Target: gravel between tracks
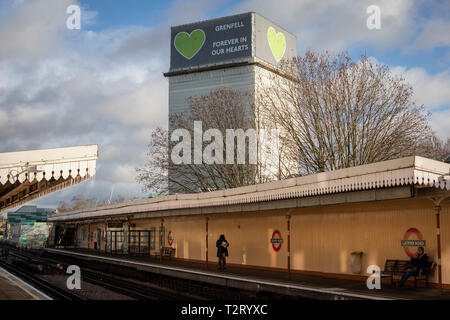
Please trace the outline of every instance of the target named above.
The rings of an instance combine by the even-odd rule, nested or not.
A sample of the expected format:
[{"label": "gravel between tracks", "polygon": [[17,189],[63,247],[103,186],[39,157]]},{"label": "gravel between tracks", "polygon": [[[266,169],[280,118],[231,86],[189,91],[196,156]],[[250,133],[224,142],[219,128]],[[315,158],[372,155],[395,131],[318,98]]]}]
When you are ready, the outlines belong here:
[{"label": "gravel between tracks", "polygon": [[[81,290],[73,289],[74,293],[80,296],[84,299],[89,300],[136,300],[132,298],[118,293],[117,293],[96,285],[92,284],[81,279]],[[50,282],[63,288],[66,288],[66,283],[69,275],[42,275],[41,277],[46,280]]]}]

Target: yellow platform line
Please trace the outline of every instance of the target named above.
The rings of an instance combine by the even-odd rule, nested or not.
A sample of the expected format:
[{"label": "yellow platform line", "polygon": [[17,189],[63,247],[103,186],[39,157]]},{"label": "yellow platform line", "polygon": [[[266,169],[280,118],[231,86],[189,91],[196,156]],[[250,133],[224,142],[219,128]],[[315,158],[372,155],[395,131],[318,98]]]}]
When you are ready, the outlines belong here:
[{"label": "yellow platform line", "polygon": [[2,272],[0,270],[0,276],[1,276],[6,279],[10,282],[12,283],[24,291],[36,300],[41,300],[40,298],[31,292],[27,289],[23,287],[15,281]]}]

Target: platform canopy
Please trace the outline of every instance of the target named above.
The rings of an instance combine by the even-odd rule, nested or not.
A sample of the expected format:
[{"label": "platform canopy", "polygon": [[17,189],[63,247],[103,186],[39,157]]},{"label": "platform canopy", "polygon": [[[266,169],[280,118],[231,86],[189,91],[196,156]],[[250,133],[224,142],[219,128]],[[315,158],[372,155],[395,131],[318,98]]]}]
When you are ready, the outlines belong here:
[{"label": "platform canopy", "polygon": [[51,193],[61,190],[84,181],[93,177],[96,172],[96,161],[98,157],[98,145],[83,146],[27,151],[0,153],[0,212],[10,208],[18,206]]},{"label": "platform canopy", "polygon": [[[385,189],[391,189],[385,198],[394,199],[398,196],[392,189],[396,187],[405,187],[407,193],[400,193],[401,197],[424,196],[450,198],[450,164],[417,156],[411,156],[403,158],[303,176],[284,180],[223,190],[190,194],[176,194],[163,196],[150,199],[144,199],[56,214],[48,219],[54,222],[75,221],[85,219],[131,215],[143,217],[159,217],[175,215],[207,214],[219,212],[227,212],[244,211],[245,206],[251,211],[255,211],[284,208],[310,206],[327,204],[322,196],[362,191]],[[366,194],[359,197],[338,197],[328,201],[333,204],[350,201],[376,201],[376,193]],[[268,202],[285,201],[285,202],[271,208]],[[234,206],[235,208],[216,209],[215,207],[228,207]],[[410,187],[414,187],[414,193]]]}]

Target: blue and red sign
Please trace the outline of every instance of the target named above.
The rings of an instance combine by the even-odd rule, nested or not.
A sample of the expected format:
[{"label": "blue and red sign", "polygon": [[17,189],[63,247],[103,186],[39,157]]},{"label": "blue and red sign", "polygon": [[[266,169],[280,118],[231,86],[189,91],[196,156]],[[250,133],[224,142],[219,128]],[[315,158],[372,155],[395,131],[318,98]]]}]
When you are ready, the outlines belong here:
[{"label": "blue and red sign", "polygon": [[[414,256],[414,252],[413,254],[409,249],[409,247],[413,246],[418,247],[424,247],[426,243],[421,233],[418,229],[414,228],[409,228],[405,233],[403,239],[402,241],[401,239],[401,245],[404,249],[405,253],[411,258],[415,257]],[[414,235],[418,238],[416,239],[409,239],[410,235]]]},{"label": "blue and red sign", "polygon": [[172,246],[174,238],[171,230],[170,232],[169,230],[168,235],[168,242],[169,246]]},{"label": "blue and red sign", "polygon": [[274,250],[278,252],[281,248],[282,242],[283,244],[283,239],[279,230],[274,230],[274,231],[270,240],[271,243]]}]

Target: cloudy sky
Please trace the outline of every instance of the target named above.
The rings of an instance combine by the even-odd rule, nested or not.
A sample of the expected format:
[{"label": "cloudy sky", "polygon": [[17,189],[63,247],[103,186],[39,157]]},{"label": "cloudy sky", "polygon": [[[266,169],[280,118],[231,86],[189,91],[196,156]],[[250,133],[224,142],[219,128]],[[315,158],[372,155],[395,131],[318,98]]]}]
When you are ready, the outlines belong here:
[{"label": "cloudy sky", "polygon": [[[306,49],[336,51],[347,50],[355,60],[364,53],[391,67],[394,73],[403,75],[414,87],[417,102],[425,105],[432,115],[432,126],[441,138],[450,138],[450,1],[410,0],[286,0],[282,1],[264,0],[231,1],[215,0],[182,1],[114,0],[0,0],[0,152],[92,144],[98,144],[100,152],[96,177],[91,181],[36,201],[38,205],[56,206],[60,200],[70,201],[73,195],[94,196],[102,200],[108,197],[114,187],[113,198],[120,194],[127,198],[144,196],[139,185],[135,182],[135,167],[143,165],[152,128],[167,125],[168,105],[168,82],[161,74],[169,69],[170,26],[255,10],[296,35],[298,53],[302,54]],[[66,28],[67,7],[73,4],[81,6],[81,30],[70,30]],[[366,7],[375,4],[381,8],[381,30],[369,30],[366,25],[367,18]]]}]

